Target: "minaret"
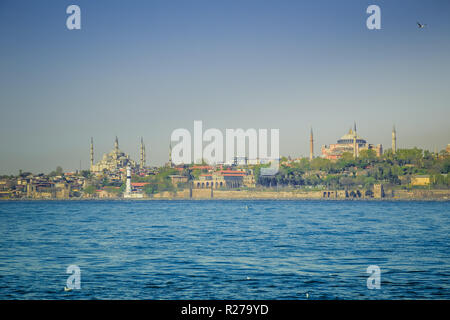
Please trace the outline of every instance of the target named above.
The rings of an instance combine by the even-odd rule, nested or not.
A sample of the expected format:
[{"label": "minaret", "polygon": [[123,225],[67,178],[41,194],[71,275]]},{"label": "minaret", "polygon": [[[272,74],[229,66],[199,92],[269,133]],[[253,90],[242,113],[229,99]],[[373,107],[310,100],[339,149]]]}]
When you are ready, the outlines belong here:
[{"label": "minaret", "polygon": [[91,137],[90,152],[90,161],[91,169],[94,164],[94,152],[93,141],[93,137]]},{"label": "minaret", "polygon": [[310,161],[313,160],[314,156],[314,146],[313,141],[314,143],[313,136],[313,131],[311,127],[310,138],[310,157],[309,155]]},{"label": "minaret", "polygon": [[357,144],[357,139],[356,126],[356,122],[354,122],[353,137],[353,155],[355,159],[356,159],[358,155]]},{"label": "minaret", "polygon": [[143,137],[141,137],[140,155],[140,164],[141,168],[144,168],[145,166],[145,148],[143,140]]},{"label": "minaret", "polygon": [[171,140],[169,143],[169,161],[168,163],[169,167],[172,167],[172,153]]},{"label": "minaret", "polygon": [[395,154],[396,154],[396,132],[395,125],[393,126],[392,135],[392,153]]},{"label": "minaret", "polygon": [[116,135],[115,142],[115,152],[117,155],[119,151],[119,147],[118,138]]},{"label": "minaret", "polygon": [[146,165],[146,151],[145,144],[143,148],[144,154],[144,168]]}]

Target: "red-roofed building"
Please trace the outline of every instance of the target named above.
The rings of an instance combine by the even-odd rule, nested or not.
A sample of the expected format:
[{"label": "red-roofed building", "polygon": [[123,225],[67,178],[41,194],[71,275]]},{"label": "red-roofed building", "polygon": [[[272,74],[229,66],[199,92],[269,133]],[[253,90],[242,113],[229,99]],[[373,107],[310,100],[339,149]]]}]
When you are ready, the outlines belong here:
[{"label": "red-roofed building", "polygon": [[147,182],[134,182],[136,183],[131,183],[131,186],[134,187],[145,187],[143,186],[150,184]]},{"label": "red-roofed building", "polygon": [[134,193],[143,193],[143,190],[145,186],[149,184],[149,182],[132,182],[131,184],[131,188]]}]

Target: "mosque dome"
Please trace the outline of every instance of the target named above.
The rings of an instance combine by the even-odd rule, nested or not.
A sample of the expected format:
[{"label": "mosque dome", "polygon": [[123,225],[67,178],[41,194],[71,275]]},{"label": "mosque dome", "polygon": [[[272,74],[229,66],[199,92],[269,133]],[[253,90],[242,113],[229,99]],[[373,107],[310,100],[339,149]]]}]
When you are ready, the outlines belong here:
[{"label": "mosque dome", "polygon": [[365,144],[366,142],[366,141],[355,133],[351,128],[348,133],[341,137],[337,142],[339,144],[353,144],[353,140],[355,135],[356,134],[356,141],[359,144]]}]

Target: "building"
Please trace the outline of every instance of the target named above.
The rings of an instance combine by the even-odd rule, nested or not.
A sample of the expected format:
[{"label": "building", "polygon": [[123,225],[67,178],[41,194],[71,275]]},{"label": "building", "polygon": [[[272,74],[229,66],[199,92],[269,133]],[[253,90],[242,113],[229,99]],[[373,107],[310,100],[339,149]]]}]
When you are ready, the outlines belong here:
[{"label": "building", "polygon": [[144,187],[150,184],[147,182],[133,182],[135,183],[131,183],[131,187],[133,191],[140,193],[144,193]]},{"label": "building", "polygon": [[374,150],[378,157],[382,155],[383,151],[381,144],[376,145],[370,144],[364,139],[359,136],[356,131],[356,123],[353,129],[350,129],[347,134],[343,135],[340,139],[338,139],[336,144],[324,145],[321,149],[322,157],[331,160],[336,160],[341,158],[344,153],[348,153],[352,154],[354,158],[357,158],[362,150]]},{"label": "building", "polygon": [[257,187],[256,186],[256,181],[253,172],[253,170],[248,170],[248,174],[243,177],[243,183],[244,187],[253,188]]},{"label": "building", "polygon": [[430,175],[418,175],[411,177],[411,185],[414,186],[426,186],[430,185],[431,182]]},{"label": "building", "polygon": [[71,191],[71,187],[69,183],[65,182],[54,183],[54,197],[58,199],[66,199],[70,197]]},{"label": "building", "polygon": [[188,182],[188,178],[187,176],[179,175],[169,175],[170,179],[171,179],[171,183],[176,187],[178,187],[179,184],[187,183]]},{"label": "building", "polygon": [[119,147],[118,139],[116,136],[114,148],[110,153],[104,154],[101,160],[95,164],[93,162],[93,142],[91,139],[91,166],[90,171],[94,173],[103,173],[105,170],[109,172],[114,172],[118,171],[127,167],[136,168],[137,166],[135,161],[131,160],[129,156],[120,150]]},{"label": "building", "polygon": [[383,198],[385,197],[384,186],[381,184],[374,184],[374,189],[373,194],[374,198],[379,198],[377,199]]},{"label": "building", "polygon": [[211,188],[215,189],[220,188],[228,188],[251,187],[255,187],[255,181],[254,176],[251,170],[220,170],[215,172],[206,174],[202,174],[199,178],[193,181],[193,188]]}]

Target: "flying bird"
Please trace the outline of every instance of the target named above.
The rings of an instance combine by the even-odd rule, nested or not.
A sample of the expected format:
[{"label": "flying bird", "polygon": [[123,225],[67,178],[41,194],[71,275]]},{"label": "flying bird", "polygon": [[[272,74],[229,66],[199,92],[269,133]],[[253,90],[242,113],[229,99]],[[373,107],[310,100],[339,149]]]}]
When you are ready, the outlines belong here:
[{"label": "flying bird", "polygon": [[417,21],[418,28],[421,29],[425,27],[426,25],[427,24],[422,24],[418,22]]}]

